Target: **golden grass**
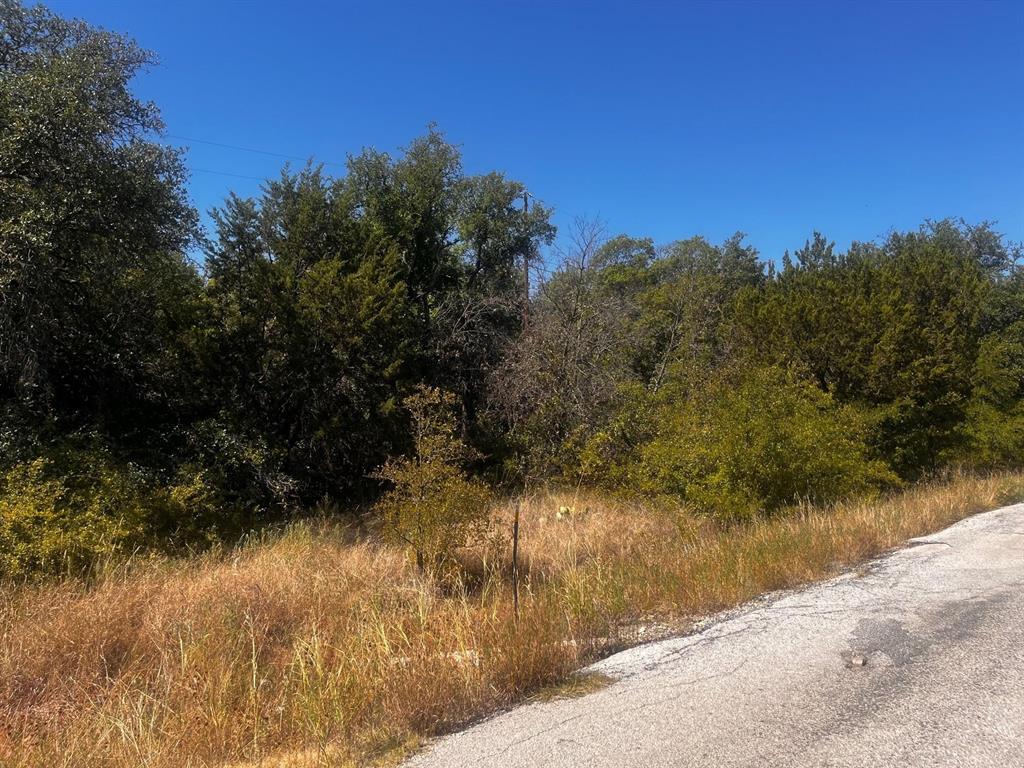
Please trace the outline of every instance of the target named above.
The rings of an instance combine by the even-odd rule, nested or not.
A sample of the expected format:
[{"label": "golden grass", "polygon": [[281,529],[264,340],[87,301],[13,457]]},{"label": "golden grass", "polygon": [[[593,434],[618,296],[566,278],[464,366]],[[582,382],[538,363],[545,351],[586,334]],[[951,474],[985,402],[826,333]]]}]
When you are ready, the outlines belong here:
[{"label": "golden grass", "polygon": [[[525,576],[519,621],[513,620],[507,570],[494,567],[508,551],[492,544],[466,556],[478,575],[471,588],[419,575],[403,553],[329,523],[301,524],[234,550],[184,560],[148,559],[120,565],[89,584],[73,581],[0,588],[0,766],[94,768],[209,766],[310,768],[397,761],[424,739],[561,684],[588,661],[668,625],[740,603],[760,593],[817,579],[980,510],[1024,497],[1024,474],[963,476],[919,486],[885,499],[798,510],[787,516],[742,527],[721,530],[664,504],[616,501],[590,494],[543,493],[522,500],[522,553]],[[511,501],[494,511],[499,532],[511,515]],[[573,515],[556,519],[560,507],[572,507]]]}]

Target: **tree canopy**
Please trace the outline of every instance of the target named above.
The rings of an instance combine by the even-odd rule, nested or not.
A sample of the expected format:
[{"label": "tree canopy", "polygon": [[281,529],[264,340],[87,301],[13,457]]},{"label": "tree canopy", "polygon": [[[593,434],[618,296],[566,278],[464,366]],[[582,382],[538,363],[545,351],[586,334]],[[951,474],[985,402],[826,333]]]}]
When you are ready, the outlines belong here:
[{"label": "tree canopy", "polygon": [[[526,185],[499,172],[467,174],[457,148],[434,126],[394,155],[369,148],[351,156],[343,173],[331,176],[315,163],[284,169],[252,199],[231,195],[212,212],[213,232],[201,232],[187,193],[184,154],[163,142],[159,111],[133,94],[130,82],[155,59],[130,39],[11,0],[0,0],[0,545],[7,570],[46,568],[65,541],[83,563],[106,546],[201,540],[240,532],[324,501],[350,502],[383,496],[393,502],[396,531],[421,519],[415,477],[466,491],[459,499],[484,499],[480,480],[585,482],[645,493],[670,494],[725,521],[772,513],[801,501],[876,491],[956,464],[984,467],[1019,465],[1024,454],[1024,283],[1019,248],[990,224],[943,220],[841,250],[820,231],[777,261],[762,257],[741,232],[716,243],[696,235],[662,245],[580,221],[556,243],[551,209],[528,198]],[[418,432],[432,404],[445,409],[444,438],[460,449],[458,462]],[[448,520],[453,531],[476,515],[456,498]],[[524,268],[540,264],[543,274],[524,278]]]}]

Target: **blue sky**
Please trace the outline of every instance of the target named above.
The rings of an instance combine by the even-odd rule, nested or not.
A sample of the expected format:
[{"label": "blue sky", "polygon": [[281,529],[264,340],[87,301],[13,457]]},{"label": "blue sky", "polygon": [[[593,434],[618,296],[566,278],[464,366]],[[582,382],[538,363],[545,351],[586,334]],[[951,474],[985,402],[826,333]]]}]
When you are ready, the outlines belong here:
[{"label": "blue sky", "polygon": [[[275,2],[52,0],[53,9],[132,36],[161,58],[161,65],[140,77],[136,90],[161,105],[169,134],[339,163],[365,145],[395,151],[434,122],[463,149],[466,171],[503,170],[556,209],[556,222],[564,227],[577,216],[601,217],[609,232],[651,236],[660,243],[700,233],[718,242],[738,229],[769,259],[798,246],[817,228],[844,247],[853,239],[870,239],[935,218],[993,219],[1010,238],[1024,241],[1024,3],[859,3],[497,2]],[[172,138],[188,146],[193,200],[203,211],[220,202],[229,190],[254,195],[260,183],[253,179],[276,175],[283,159]]]}]

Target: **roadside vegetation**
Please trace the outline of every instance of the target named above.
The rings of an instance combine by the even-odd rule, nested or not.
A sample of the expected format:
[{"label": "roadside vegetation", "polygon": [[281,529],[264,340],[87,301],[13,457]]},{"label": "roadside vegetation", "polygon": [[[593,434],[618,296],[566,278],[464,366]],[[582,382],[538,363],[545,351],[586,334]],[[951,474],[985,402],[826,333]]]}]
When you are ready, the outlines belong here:
[{"label": "roadside vegetation", "polygon": [[581,666],[620,647],[688,628],[692,619],[770,591],[825,577],[914,537],[1024,494],[1024,475],[1005,473],[986,477],[954,476],[876,500],[796,509],[786,515],[727,528],[664,503],[613,501],[602,495],[545,492],[494,506],[493,521],[508,531],[516,502],[520,506],[523,581],[518,619],[514,616],[507,566],[507,543],[500,560],[486,545],[459,552],[459,563],[476,577],[471,585],[422,572],[402,550],[359,534],[336,520],[305,521],[230,549],[188,558],[149,557],[108,564],[88,583],[66,580],[0,590],[0,762],[11,768],[46,766],[102,768],[205,766],[343,766],[394,762],[427,738],[550,688]]},{"label": "roadside vegetation", "polygon": [[[1024,277],[1020,249],[988,222],[935,221],[842,251],[817,231],[792,253],[760,255],[740,232],[718,244],[696,235],[661,245],[584,221],[556,234],[551,210],[502,173],[467,174],[457,148],[434,126],[395,155],[364,148],[334,177],[313,162],[269,180],[255,199],[228,196],[205,233],[187,197],[184,151],[165,143],[158,109],[132,95],[131,80],[155,60],[127,38],[11,0],[0,2],[0,762],[14,766],[229,765],[366,762],[551,686],[602,653],[773,589],[822,577],[980,509],[1020,497],[1024,445]],[[513,579],[511,537],[517,521],[521,536]]]}]

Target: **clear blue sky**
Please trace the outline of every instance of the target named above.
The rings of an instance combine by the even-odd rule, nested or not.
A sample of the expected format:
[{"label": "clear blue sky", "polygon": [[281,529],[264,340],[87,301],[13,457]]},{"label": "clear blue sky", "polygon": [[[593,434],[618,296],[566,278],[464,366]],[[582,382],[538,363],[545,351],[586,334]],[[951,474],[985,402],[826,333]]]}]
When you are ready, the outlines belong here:
[{"label": "clear blue sky", "polygon": [[[995,219],[1010,238],[1024,241],[1024,3],[742,3],[502,1],[332,3],[52,0],[53,9],[133,36],[160,56],[162,65],[139,78],[138,92],[161,106],[170,134],[337,162],[366,145],[390,151],[405,144],[433,121],[462,148],[469,173],[500,168],[556,208],[560,226],[581,215],[602,217],[610,232],[653,236],[659,243],[699,233],[718,241],[739,229],[770,259],[800,244],[816,228],[844,247],[853,239],[870,239],[935,218]],[[191,167],[262,178],[278,174],[281,159],[193,143],[188,157]],[[220,202],[229,190],[253,195],[260,182],[195,170],[191,184],[194,201],[203,211]]]}]

